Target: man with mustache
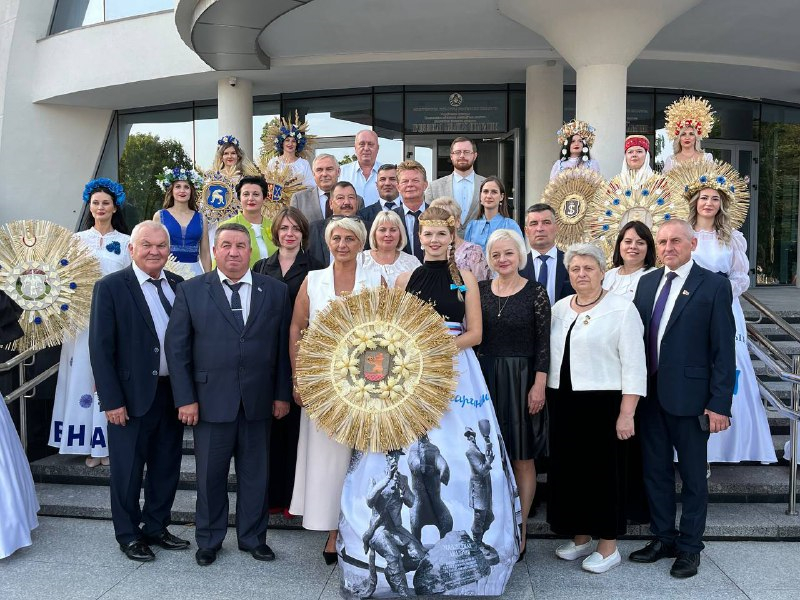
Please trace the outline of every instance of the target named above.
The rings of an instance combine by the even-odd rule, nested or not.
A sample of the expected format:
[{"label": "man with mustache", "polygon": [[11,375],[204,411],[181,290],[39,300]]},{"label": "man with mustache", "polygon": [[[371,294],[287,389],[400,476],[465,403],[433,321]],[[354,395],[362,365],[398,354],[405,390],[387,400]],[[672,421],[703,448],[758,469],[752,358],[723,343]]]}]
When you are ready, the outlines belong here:
[{"label": "man with mustache", "polygon": [[324,238],[325,228],[332,217],[349,216],[355,216],[358,206],[358,198],[354,186],[346,181],[340,181],[334,185],[331,191],[329,203],[331,211],[331,217],[318,220],[311,223],[309,237],[309,254],[315,259],[326,266],[330,265],[331,259],[330,252]]}]

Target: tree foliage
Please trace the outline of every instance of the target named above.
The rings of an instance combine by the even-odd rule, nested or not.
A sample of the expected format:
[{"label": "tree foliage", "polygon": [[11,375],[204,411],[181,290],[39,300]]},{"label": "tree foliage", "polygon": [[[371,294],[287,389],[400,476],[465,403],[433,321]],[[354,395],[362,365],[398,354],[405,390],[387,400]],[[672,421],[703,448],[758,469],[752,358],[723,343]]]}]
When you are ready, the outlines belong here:
[{"label": "tree foliage", "polygon": [[[124,186],[128,200],[142,219],[149,219],[162,206],[164,193],[156,181],[163,175],[164,167],[172,168],[177,167],[192,169],[192,162],[179,141],[171,139],[161,140],[158,135],[144,133],[129,135],[119,165],[120,182]],[[131,227],[136,223],[128,223]]]}]

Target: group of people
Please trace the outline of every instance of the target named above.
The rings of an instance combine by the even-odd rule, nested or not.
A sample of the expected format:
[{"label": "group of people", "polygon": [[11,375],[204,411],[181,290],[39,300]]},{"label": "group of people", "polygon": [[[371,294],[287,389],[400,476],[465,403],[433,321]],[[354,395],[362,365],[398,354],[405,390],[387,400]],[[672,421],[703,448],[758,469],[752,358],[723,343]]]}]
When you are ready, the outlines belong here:
[{"label": "group of people", "polygon": [[[265,539],[270,508],[303,517],[304,528],[329,532],[322,558],[342,567],[344,589],[353,594],[501,593],[516,561],[526,552],[526,526],[536,492],[536,459],[548,458],[548,521],[553,532],[571,539],[555,551],[564,560],[583,558],[582,569],[599,574],[621,563],[616,541],[630,521],[649,522],[655,539],[629,557],[637,563],[675,557],[671,575],[685,578],[697,573],[707,506],[706,466],[708,461],[775,460],[757,439],[762,418],[736,297],[748,286],[743,236],[731,226],[731,189],[714,179],[686,190],[690,219],[664,222],[653,237],[650,226],[634,219],[622,225],[611,257],[594,244],[577,242],[563,252],[556,247],[558,220],[554,207],[540,202],[527,208],[522,229],[510,218],[503,182],[475,174],[476,145],[464,137],[451,143],[452,174],[430,183],[420,163],[378,164],[378,135],[364,130],[356,136],[356,160],[341,170],[334,156],[319,153],[309,167],[315,186],[298,194],[270,220],[262,216],[268,183],[252,171],[234,138],[219,140],[220,165],[236,182],[242,213],[211,229],[197,209],[197,184],[190,171],[165,169],[165,208],[128,232],[120,210],[125,198],[121,185],[101,178],[86,185],[87,222],[78,236],[95,251],[104,276],[95,286],[89,329],[64,345],[50,442],[64,451],[87,456],[86,465],[110,464],[112,512],[116,539],[128,559],[153,561],[152,544],[176,551],[191,544],[169,533],[170,510],[178,484],[183,428],[192,426],[197,464],[196,562],[203,567],[214,563],[228,528],[228,467],[235,460],[237,488],[236,526],[239,549],[262,561],[276,558]],[[316,427],[305,411],[296,383],[299,339],[321,311],[338,297],[381,286],[400,287],[431,303],[446,322],[458,349],[457,392],[439,425],[409,447],[386,453],[356,453]],[[558,132],[563,151],[552,172],[598,167],[588,155],[595,131],[579,121]],[[677,127],[674,163],[704,158],[697,140],[709,131],[694,119]],[[623,174],[633,186],[650,166],[646,137],[630,136],[626,142]],[[196,266],[196,276],[186,281],[164,269],[170,252]],[[680,527],[676,528],[674,459],[683,481]],[[279,149],[298,160],[299,136],[286,134]],[[445,565],[469,556],[450,584],[443,584]],[[144,509],[138,502],[146,466]]]}]

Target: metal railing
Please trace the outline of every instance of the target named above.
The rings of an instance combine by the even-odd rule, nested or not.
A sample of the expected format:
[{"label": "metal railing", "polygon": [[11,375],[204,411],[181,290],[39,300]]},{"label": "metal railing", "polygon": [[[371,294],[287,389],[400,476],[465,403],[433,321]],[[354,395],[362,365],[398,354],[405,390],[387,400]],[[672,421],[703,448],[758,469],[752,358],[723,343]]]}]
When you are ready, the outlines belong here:
[{"label": "metal railing", "polygon": [[14,368],[18,368],[19,386],[5,397],[5,403],[9,404],[20,399],[20,439],[24,450],[27,454],[28,443],[27,426],[27,400],[33,398],[36,392],[36,386],[47,380],[59,370],[59,362],[53,365],[27,382],[26,368],[33,366],[36,361],[37,350],[30,349],[0,364],[0,373],[9,371]]},{"label": "metal railing", "polygon": [[[790,406],[787,406],[759,380],[758,384],[761,395],[778,413],[789,419],[790,437],[790,471],[788,507],[786,513],[793,516],[798,516],[796,503],[798,478],[797,466],[798,424],[800,417],[800,356],[796,355],[789,356],[759,331],[755,329],[755,323],[749,321],[747,325],[748,341],[748,349],[764,363],[768,371],[784,381],[791,383]],[[750,293],[744,292],[741,297],[759,311],[762,316],[766,316],[785,334],[800,344],[800,334],[789,323],[772,311]]]}]

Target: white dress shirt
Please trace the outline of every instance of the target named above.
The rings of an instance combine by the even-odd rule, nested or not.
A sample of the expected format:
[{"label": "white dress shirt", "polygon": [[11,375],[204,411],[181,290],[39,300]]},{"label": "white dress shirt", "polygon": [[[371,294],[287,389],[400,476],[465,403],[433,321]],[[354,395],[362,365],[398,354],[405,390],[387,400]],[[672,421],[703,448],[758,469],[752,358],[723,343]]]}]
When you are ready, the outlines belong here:
[{"label": "white dress shirt", "polygon": [[[132,267],[140,286],[152,317],[159,343],[159,376],[165,376],[169,375],[164,348],[164,338],[169,319],[159,297],[158,292],[154,285],[148,282],[151,277],[143,271],[133,262]],[[175,294],[166,279],[162,270],[158,277],[152,279],[159,279],[161,288],[170,304],[174,304]]]},{"label": "white dress shirt", "polygon": [[[660,345],[667,325],[676,301],[684,286],[693,265],[694,261],[690,259],[687,263],[683,265],[674,271],[678,275],[673,280],[660,323],[657,337],[659,353],[660,356]],[[656,292],[654,303],[654,308],[661,291],[666,283],[666,276],[671,270],[665,267],[664,272]]]},{"label": "white dress shirt", "polygon": [[320,206],[322,217],[325,218],[327,206],[329,205],[329,193],[324,191],[317,187],[316,189],[318,193],[318,199]]},{"label": "white dress shirt", "polygon": [[[419,217],[415,220],[414,216],[409,213],[413,210],[404,204],[401,205],[404,216],[404,219],[407,231],[407,236],[410,250],[411,250],[410,254],[414,254],[415,247],[414,246],[414,228],[418,222]],[[426,210],[427,206],[424,201],[419,207],[420,215]]]},{"label": "white dress shirt", "polygon": [[242,278],[238,282],[234,282],[227,277],[224,273],[217,268],[217,272],[225,294],[229,304],[231,303],[232,291],[226,282],[235,283],[244,283],[239,289],[239,293],[242,306],[242,313],[243,321],[246,325],[249,317],[252,286],[252,275],[250,270],[248,269]]},{"label": "white dress shirt", "polygon": [[[555,302],[555,284],[558,254],[557,246],[553,245],[545,254],[551,258],[547,262],[548,273],[547,284],[547,292],[550,299],[551,307]],[[535,275],[535,281],[538,281],[539,273],[543,262],[538,251],[531,249],[531,253],[533,258],[533,263]]]},{"label": "white dress shirt", "polygon": [[376,183],[377,181],[378,168],[381,166],[381,162],[376,162],[373,166],[368,178],[364,177],[361,167],[356,160],[341,167],[339,181],[349,181],[354,187],[357,194],[363,198],[364,207],[370,206],[379,200],[379,195]]}]

